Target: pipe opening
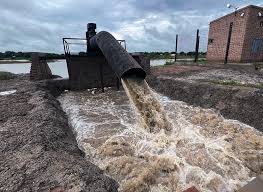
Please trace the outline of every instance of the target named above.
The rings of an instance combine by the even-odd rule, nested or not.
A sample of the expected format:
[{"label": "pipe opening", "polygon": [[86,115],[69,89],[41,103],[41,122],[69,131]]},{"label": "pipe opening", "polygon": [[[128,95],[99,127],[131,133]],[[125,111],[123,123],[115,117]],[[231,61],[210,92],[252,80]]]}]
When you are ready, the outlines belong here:
[{"label": "pipe opening", "polygon": [[134,77],[145,79],[146,75],[145,71],[143,69],[137,68],[133,68],[131,69],[127,70],[129,71],[124,72],[121,78]]}]

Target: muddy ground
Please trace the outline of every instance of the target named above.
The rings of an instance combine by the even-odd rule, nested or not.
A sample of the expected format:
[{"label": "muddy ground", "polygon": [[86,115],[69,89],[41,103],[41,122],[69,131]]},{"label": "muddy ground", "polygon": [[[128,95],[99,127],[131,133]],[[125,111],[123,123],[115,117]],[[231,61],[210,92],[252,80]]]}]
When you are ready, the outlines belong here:
[{"label": "muddy ground", "polygon": [[55,192],[70,191],[94,191],[98,192],[117,191],[118,184],[113,180],[103,174],[99,168],[85,160],[84,155],[78,148],[74,135],[68,125],[67,117],[61,108],[59,103],[53,95],[58,94],[58,90],[48,89],[45,83],[36,83],[28,81],[28,76],[24,75],[18,75],[15,79],[9,80],[0,80],[0,92],[12,90],[14,93],[7,95],[4,94],[0,95],[0,173],[0,191],[51,191]]},{"label": "muddy ground", "polygon": [[255,71],[254,66],[231,65],[210,65],[200,66],[172,65],[170,66],[158,67],[152,68],[152,73],[147,80],[150,86],[159,92],[170,97],[172,99],[183,101],[189,104],[206,108],[212,108],[218,111],[226,118],[235,119],[252,126],[263,132],[263,118],[262,120],[263,112],[263,71]]},{"label": "muddy ground", "polygon": [[[96,166],[85,160],[84,155],[79,149],[74,136],[68,124],[67,118],[56,98],[67,85],[66,83],[51,84],[47,82],[39,82],[37,83],[28,81],[28,76],[24,75],[18,75],[13,80],[0,80],[0,92],[12,90],[16,91],[9,95],[0,95],[0,176],[0,191],[51,191],[55,192],[64,191],[95,191],[100,192],[113,191],[117,191],[118,184],[115,181],[104,175],[102,171]],[[170,66],[168,67],[157,67],[152,69],[152,75],[147,80],[151,87],[173,99],[184,101],[189,104],[206,108],[213,108],[219,111],[224,117],[241,121],[263,131],[262,125],[263,107],[262,72],[255,72],[249,68],[210,66]]]}]

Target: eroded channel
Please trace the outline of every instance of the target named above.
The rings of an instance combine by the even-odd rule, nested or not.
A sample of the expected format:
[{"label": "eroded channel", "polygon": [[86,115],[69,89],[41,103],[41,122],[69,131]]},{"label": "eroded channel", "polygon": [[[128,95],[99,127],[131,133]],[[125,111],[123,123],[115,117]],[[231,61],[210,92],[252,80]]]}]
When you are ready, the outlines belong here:
[{"label": "eroded channel", "polygon": [[257,175],[263,171],[263,135],[253,128],[237,121],[224,119],[221,115],[213,111],[191,106],[179,101],[174,101],[151,90],[146,82],[127,81],[123,83],[128,95],[123,91],[116,91],[110,88],[103,93],[96,89],[89,90],[82,92],[65,92],[59,99],[64,110],[68,116],[70,124],[75,132],[79,146],[85,153],[87,159],[100,167],[108,175],[120,183],[120,191],[127,192],[141,191],[164,192],[181,191],[194,185],[202,191],[235,191],[247,183]]}]

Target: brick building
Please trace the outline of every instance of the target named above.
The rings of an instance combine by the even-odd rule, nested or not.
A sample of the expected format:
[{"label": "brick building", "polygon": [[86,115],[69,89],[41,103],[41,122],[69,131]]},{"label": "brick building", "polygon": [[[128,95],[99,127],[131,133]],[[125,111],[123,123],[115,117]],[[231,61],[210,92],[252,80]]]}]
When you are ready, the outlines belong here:
[{"label": "brick building", "polygon": [[[225,60],[227,51],[227,46],[229,41],[229,49],[227,58],[229,62],[248,62],[263,61],[263,8],[254,5],[250,5],[215,20],[210,23],[207,52],[207,60],[221,62]],[[232,24],[232,33],[230,30]]]}]

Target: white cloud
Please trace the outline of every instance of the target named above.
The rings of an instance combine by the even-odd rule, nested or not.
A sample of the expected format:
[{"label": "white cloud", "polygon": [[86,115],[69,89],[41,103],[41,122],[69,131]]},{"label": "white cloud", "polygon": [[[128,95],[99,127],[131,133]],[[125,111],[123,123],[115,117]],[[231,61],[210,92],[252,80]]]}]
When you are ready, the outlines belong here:
[{"label": "white cloud", "polygon": [[20,51],[38,51],[63,52],[62,43],[62,37],[85,37],[86,25],[89,22],[96,22],[98,27],[98,31],[105,30],[110,32],[118,39],[126,39],[128,47],[130,51],[172,51],[174,48],[175,35],[179,33],[179,50],[184,51],[189,51],[194,50],[196,29],[199,28],[201,37],[201,50],[206,50],[208,27],[208,22],[231,11],[224,6],[229,2],[241,6],[252,3],[263,6],[261,0],[255,0],[251,1],[245,0],[241,1],[235,0],[202,0],[198,1],[194,0],[185,1],[181,0],[128,0],[124,1],[120,0],[50,0],[43,1],[27,0],[19,1],[1,0],[0,9],[1,14],[0,19],[0,51],[11,50]]}]

